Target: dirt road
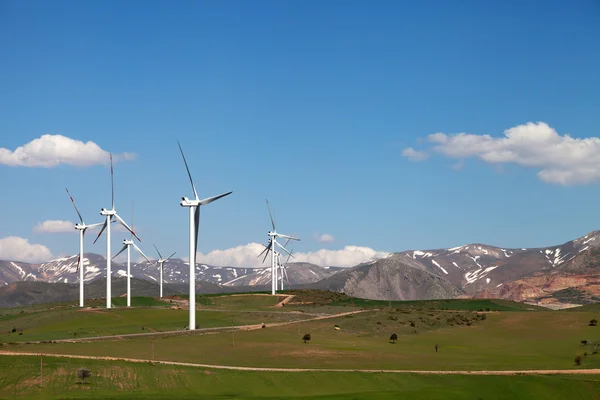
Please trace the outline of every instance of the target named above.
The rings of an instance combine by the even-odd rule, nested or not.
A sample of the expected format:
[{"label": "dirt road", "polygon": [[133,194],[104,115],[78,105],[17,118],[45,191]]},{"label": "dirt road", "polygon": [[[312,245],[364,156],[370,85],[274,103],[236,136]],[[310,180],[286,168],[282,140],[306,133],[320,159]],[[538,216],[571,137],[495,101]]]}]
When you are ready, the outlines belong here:
[{"label": "dirt road", "polygon": [[309,368],[275,368],[249,367],[218,365],[202,364],[167,361],[157,361],[138,359],[111,357],[58,354],[3,351],[0,351],[0,355],[7,356],[33,356],[37,357],[42,356],[64,358],[130,362],[137,363],[151,363],[163,365],[170,365],[211,369],[233,370],[240,371],[275,372],[349,372],[372,373],[392,373],[434,375],[541,375],[595,375],[600,374],[600,369],[536,370],[501,370],[495,371],[491,370],[469,371],[464,370],[444,371],[412,370],[361,369],[331,369]]},{"label": "dirt road", "polygon": [[[232,330],[245,330],[243,331],[262,329],[262,324],[253,324],[251,325],[246,325],[228,326],[208,328],[202,328],[190,331],[188,330],[181,330],[158,332],[150,332],[104,336],[100,336],[66,339],[57,339],[51,341],[58,343],[68,343],[103,340],[119,340],[138,337],[168,336],[217,333],[224,331],[230,332]],[[374,311],[372,310],[358,310],[354,311],[335,314],[321,315],[311,318],[306,319],[271,323],[266,324],[267,328],[307,322],[318,320],[328,319],[342,317],[348,315]],[[28,341],[27,344],[39,344],[49,341]]]}]

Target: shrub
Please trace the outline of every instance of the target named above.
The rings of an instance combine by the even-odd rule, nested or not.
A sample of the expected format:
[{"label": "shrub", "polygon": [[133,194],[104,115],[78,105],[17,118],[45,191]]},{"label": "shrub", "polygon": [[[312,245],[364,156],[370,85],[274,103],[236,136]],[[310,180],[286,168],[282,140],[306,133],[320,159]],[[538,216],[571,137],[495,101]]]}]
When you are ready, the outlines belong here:
[{"label": "shrub", "polygon": [[311,335],[308,333],[304,335],[302,339],[304,342],[305,343],[306,343],[311,340]]},{"label": "shrub", "polygon": [[86,368],[79,368],[77,371],[77,376],[81,381],[82,384],[86,378],[92,377],[91,376],[91,370],[90,370]]},{"label": "shrub", "polygon": [[414,321],[410,321],[410,325],[411,327],[415,327],[415,325],[416,325]]},{"label": "shrub", "polygon": [[597,326],[598,322],[596,319],[593,319],[589,321],[589,326]]},{"label": "shrub", "polygon": [[574,360],[576,365],[579,366],[580,366],[582,361],[582,357],[578,355],[579,356],[576,356]]},{"label": "shrub", "polygon": [[395,343],[395,342],[398,338],[397,334],[395,333],[393,333],[390,337],[390,339],[389,339],[391,343]]}]

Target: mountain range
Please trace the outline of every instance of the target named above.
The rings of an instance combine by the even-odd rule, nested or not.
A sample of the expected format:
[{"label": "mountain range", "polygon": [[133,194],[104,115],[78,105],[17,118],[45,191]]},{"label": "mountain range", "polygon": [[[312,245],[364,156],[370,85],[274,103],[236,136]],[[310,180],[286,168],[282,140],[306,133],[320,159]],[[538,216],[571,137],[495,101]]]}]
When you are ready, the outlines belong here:
[{"label": "mountain range", "polygon": [[[288,264],[285,287],[326,289],[345,293],[352,296],[375,299],[400,299],[404,300],[467,297],[501,298],[528,302],[554,308],[600,301],[600,231],[593,231],[583,237],[558,245],[541,248],[503,248],[482,244],[469,244],[447,249],[413,250],[393,253],[384,258],[369,261],[350,268],[323,266],[306,263],[292,263]],[[77,255],[37,264],[0,260],[0,284],[5,286],[20,281],[69,284],[77,282]],[[197,286],[211,292],[242,290],[266,290],[270,284],[270,268],[222,267],[198,264],[196,268]],[[190,265],[180,259],[173,259],[164,265],[165,284],[185,290]],[[106,278],[104,256],[86,252],[83,259],[86,269],[85,282],[89,284]],[[132,264],[132,277],[156,284],[158,273],[156,265],[146,262]],[[113,262],[112,273],[116,278],[126,276],[126,265]]]}]

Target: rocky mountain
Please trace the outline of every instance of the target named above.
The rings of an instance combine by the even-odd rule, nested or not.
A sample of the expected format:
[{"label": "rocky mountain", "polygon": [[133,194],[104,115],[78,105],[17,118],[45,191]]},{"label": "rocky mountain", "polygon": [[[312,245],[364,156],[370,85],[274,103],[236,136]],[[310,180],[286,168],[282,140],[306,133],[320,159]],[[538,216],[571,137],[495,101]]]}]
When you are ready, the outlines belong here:
[{"label": "rocky mountain", "polygon": [[410,263],[444,279],[470,296],[503,298],[521,301],[527,300],[546,305],[553,303],[565,303],[566,298],[561,292],[556,297],[554,293],[570,288],[582,293],[577,297],[579,302],[586,301],[596,301],[595,296],[600,296],[600,276],[600,231],[593,231],[583,237],[558,245],[542,248],[533,248],[507,249],[480,244],[470,244],[447,249],[407,251],[393,254],[406,263]]},{"label": "rocky mountain", "polygon": [[[73,283],[78,282],[77,264],[77,255],[56,259],[40,264],[31,264],[22,262],[0,261],[0,285],[6,285],[19,281],[36,281],[52,283]],[[196,268],[196,280],[202,282],[210,283],[220,286],[234,287],[270,285],[271,277],[270,268],[221,267],[198,264]],[[287,278],[284,285],[293,285],[311,283],[334,274],[339,268],[333,267],[322,267],[307,263],[290,263],[287,269]],[[188,284],[189,264],[180,259],[172,259],[164,265],[164,273],[163,277],[166,284]],[[101,255],[90,253],[84,253],[85,283],[106,278],[106,259]],[[157,264],[145,262],[132,263],[131,268],[132,277],[153,282],[158,282],[158,269]],[[114,277],[126,277],[126,264],[113,261],[110,274]]]},{"label": "rocky mountain", "polygon": [[401,255],[393,254],[385,258],[365,263],[339,272],[310,286],[313,288],[343,292],[348,295],[355,297],[373,299],[389,299],[410,300],[455,298],[463,292],[443,278],[434,274],[412,261],[406,259]]},{"label": "rocky mountain", "polygon": [[[600,301],[600,231],[593,231],[583,237],[558,245],[541,248],[503,248],[481,244],[468,244],[448,249],[413,250],[394,253],[385,258],[364,263],[351,268],[323,267],[305,263],[289,263],[285,286],[317,288],[341,291],[353,296],[377,299],[407,299],[448,298],[460,296],[503,298],[554,307]],[[198,264],[196,270],[198,291],[209,293],[248,290],[268,290],[271,278],[269,268],[220,267]],[[38,264],[31,264],[9,261],[0,261],[0,286],[19,281],[33,281],[68,284],[77,282],[77,255]],[[165,265],[165,282],[183,292],[187,291],[189,265],[180,259],[174,259]],[[105,258],[99,255],[86,253],[84,261],[86,268],[85,281],[91,283],[105,279]],[[159,272],[156,265],[145,262],[132,264],[132,277],[155,283]],[[117,278],[126,276],[126,265],[113,262],[113,276]]]}]

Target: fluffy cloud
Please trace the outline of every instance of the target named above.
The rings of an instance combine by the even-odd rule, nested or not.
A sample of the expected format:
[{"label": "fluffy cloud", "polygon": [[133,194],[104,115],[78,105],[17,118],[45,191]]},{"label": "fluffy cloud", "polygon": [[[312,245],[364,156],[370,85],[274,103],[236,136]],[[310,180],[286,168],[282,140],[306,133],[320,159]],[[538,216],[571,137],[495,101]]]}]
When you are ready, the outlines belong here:
[{"label": "fluffy cloud", "polygon": [[[54,135],[46,134],[24,145],[17,148],[13,151],[5,148],[0,148],[0,164],[11,166],[34,167],[53,167],[63,164],[78,166],[87,166],[99,164],[106,164],[109,159],[109,153],[99,147],[96,143],[89,141],[85,143],[81,141],[72,139],[61,135]],[[135,158],[135,154],[129,153],[120,153],[112,156],[115,161],[124,160],[130,160]]]},{"label": "fluffy cloud", "polygon": [[461,159],[476,157],[491,164],[498,165],[511,163],[540,170],[537,175],[539,179],[545,182],[566,185],[586,184],[600,181],[600,138],[594,137],[580,139],[574,138],[566,134],[561,136],[554,129],[544,122],[531,122],[505,130],[503,137],[493,137],[489,135],[480,135],[464,133],[449,135],[442,133],[436,133],[428,136],[428,141],[432,143],[434,151],[450,158]]},{"label": "fluffy cloud", "polygon": [[422,151],[418,151],[412,148],[413,147],[409,147],[404,149],[403,148],[402,155],[408,158],[409,160],[418,162],[419,161],[423,161],[427,159],[428,158],[428,154],[426,152]]},{"label": "fluffy cloud", "polygon": [[335,241],[334,237],[332,235],[328,234],[324,234],[318,235],[317,233],[316,238],[316,240],[321,243],[331,243]]},{"label": "fluffy cloud", "polygon": [[74,223],[69,221],[57,220],[47,220],[37,224],[33,229],[34,232],[41,233],[73,233],[77,231],[74,228]]},{"label": "fluffy cloud", "polygon": [[[298,253],[294,253],[295,259],[290,261],[301,262],[308,262],[323,266],[331,266],[350,267],[371,259],[385,257],[390,253],[384,252],[378,252],[367,247],[347,246],[341,250],[328,250],[322,249],[315,252]],[[260,260],[258,256],[264,249],[264,245],[257,243],[250,243],[246,245],[224,250],[215,250],[205,254],[197,253],[197,263],[201,263],[218,266],[265,267],[269,265],[268,259],[263,265],[261,256]]]},{"label": "fluffy cloud", "polygon": [[51,251],[46,246],[38,244],[31,244],[27,239],[11,236],[0,239],[0,259],[13,261],[36,262],[46,261],[53,258]]}]

